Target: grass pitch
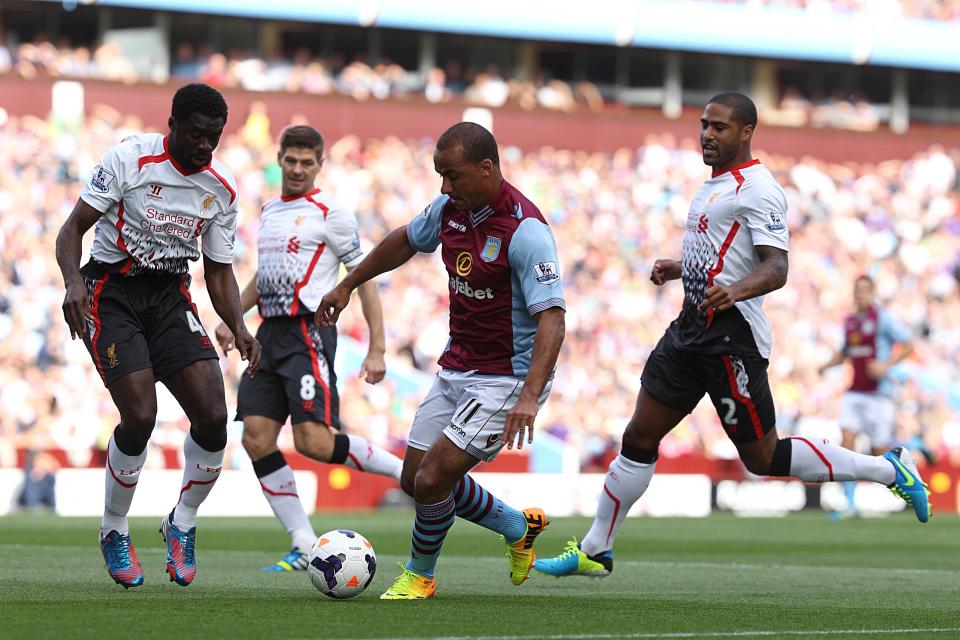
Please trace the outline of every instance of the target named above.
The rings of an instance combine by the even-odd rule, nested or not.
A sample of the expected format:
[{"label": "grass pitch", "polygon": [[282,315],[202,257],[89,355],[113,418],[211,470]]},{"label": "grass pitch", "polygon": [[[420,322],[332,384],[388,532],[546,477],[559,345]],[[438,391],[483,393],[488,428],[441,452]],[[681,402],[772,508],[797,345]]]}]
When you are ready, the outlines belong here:
[{"label": "grass pitch", "polygon": [[[413,512],[400,510],[368,514],[321,514],[312,518],[318,532],[340,527],[358,530],[370,539],[378,553],[379,569],[370,589],[353,600],[333,601],[315,590],[304,573],[265,574],[259,568],[276,561],[290,542],[274,520],[202,518],[198,536],[198,577],[191,587],[179,588],[164,575],[165,552],[154,520],[133,520],[133,539],[146,574],[144,586],[125,591],[107,577],[96,540],[98,521],[25,515],[0,518],[0,638],[325,638],[524,639],[705,638],[821,639],[828,638],[960,638],[960,518],[938,516],[921,526],[907,513],[888,518],[831,522],[821,513],[801,513],[781,519],[742,519],[720,514],[706,519],[629,519],[624,526],[616,550],[614,575],[602,580],[574,577],[561,580],[537,574],[518,589],[510,584],[502,545],[493,533],[459,520],[449,534],[438,568],[438,598],[421,602],[382,602],[377,598],[400,572],[395,563],[406,557]],[[542,556],[557,554],[571,535],[583,535],[590,523],[585,518],[555,520],[536,545]]]}]

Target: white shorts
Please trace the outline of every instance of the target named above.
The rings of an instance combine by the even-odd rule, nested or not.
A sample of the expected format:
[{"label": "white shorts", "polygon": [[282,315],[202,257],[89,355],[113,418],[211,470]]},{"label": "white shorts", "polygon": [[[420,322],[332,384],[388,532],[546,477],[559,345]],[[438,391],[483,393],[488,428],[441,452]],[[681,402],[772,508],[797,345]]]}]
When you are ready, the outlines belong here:
[{"label": "white shorts", "polygon": [[[509,376],[486,375],[444,369],[439,372],[430,391],[417,410],[408,439],[408,446],[423,451],[427,451],[442,433],[458,447],[482,461],[492,461],[504,445],[501,439],[507,412],[517,403],[525,381]],[[538,401],[538,410],[545,403],[552,386],[552,379],[547,384]]]},{"label": "white shorts", "polygon": [[839,425],[841,429],[864,434],[869,438],[870,446],[875,449],[887,448],[892,446],[895,427],[894,423],[895,403],[891,398],[875,393],[848,391],[842,396],[839,417]]}]

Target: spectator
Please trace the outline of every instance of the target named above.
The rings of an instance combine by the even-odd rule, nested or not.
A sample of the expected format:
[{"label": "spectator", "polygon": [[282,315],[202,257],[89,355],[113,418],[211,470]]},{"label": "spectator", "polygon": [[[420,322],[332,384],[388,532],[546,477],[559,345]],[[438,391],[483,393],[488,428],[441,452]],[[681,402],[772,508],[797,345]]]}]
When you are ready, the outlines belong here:
[{"label": "spectator", "polygon": [[[960,249],[959,151],[936,146],[908,160],[836,165],[811,158],[761,157],[787,190],[792,244],[790,281],[765,303],[777,351],[769,374],[784,431],[818,416],[835,416],[843,374],[819,378],[815,371],[836,346],[848,300],[834,285],[870,271],[882,301],[895,301],[898,318],[918,331],[917,354],[896,371],[903,384],[898,395],[900,441],[921,442],[932,457],[960,463],[960,378],[955,364],[960,361],[960,283],[957,278]],[[535,194],[559,241],[568,302],[567,333],[551,400],[545,407],[541,423],[581,454],[584,468],[596,468],[615,448],[634,401],[637,379],[646,356],[680,304],[680,286],[653,288],[647,281],[648,268],[664,246],[679,246],[687,213],[685,202],[701,183],[706,170],[693,141],[652,134],[639,148],[599,154],[546,148],[526,153],[507,146],[501,151],[501,164],[522,191]],[[62,219],[69,213],[81,181],[108,146],[143,125],[101,105],[83,122],[54,126],[49,121],[11,116],[0,129],[0,416],[0,460],[8,463],[16,449],[64,449],[71,464],[85,465],[115,414],[81,343],[66,339],[60,307],[63,286],[50,247]],[[417,401],[445,342],[446,281],[437,278],[433,255],[414,258],[409,268],[391,274],[380,283],[384,307],[391,311],[386,327],[390,378],[383,388],[359,384],[345,371],[342,377],[343,416],[350,428],[386,448],[402,446]],[[324,181],[341,202],[358,212],[363,244],[370,245],[432,199],[438,190],[430,141],[367,140],[350,137],[329,141]],[[217,153],[237,176],[241,209],[236,266],[238,278],[245,282],[256,268],[254,247],[259,206],[277,194],[274,146],[265,142],[267,112],[255,108],[239,136],[226,136]],[[699,406],[663,443],[663,457],[695,453],[717,458],[735,457],[717,424],[712,405]],[[162,397],[155,446],[182,441],[187,420]],[[361,317],[351,306],[341,319],[341,349],[347,359],[365,334]],[[243,364],[236,358],[224,362],[230,403]],[[202,285],[192,295],[207,326],[216,323]],[[797,309],[816,309],[816,315],[795,313]],[[280,445],[291,447],[286,430]]]}]

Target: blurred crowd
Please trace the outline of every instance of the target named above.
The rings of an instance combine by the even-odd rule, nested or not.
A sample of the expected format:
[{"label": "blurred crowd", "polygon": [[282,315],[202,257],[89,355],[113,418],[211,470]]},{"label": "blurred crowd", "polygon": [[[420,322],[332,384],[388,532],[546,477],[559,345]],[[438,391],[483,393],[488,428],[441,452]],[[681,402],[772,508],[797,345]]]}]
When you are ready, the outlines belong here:
[{"label": "blurred crowd", "polygon": [[856,12],[900,16],[916,19],[947,21],[954,21],[960,19],[960,1],[956,0],[709,0],[707,1],[760,6],[770,6],[802,9],[808,11],[845,13]]},{"label": "blurred crowd", "polygon": [[862,93],[849,97],[837,91],[827,97],[808,98],[794,87],[786,87],[776,108],[760,110],[761,121],[767,124],[783,126],[824,128],[825,127],[867,132],[874,131],[879,128],[881,120],[879,110]]},{"label": "blurred crowd", "polygon": [[[765,305],[774,331],[774,351],[769,371],[782,432],[835,436],[838,401],[849,374],[841,366],[822,378],[816,372],[842,340],[842,318],[851,308],[853,279],[863,272],[875,276],[880,298],[917,335],[917,353],[899,368],[897,438],[960,465],[960,398],[948,396],[960,389],[960,198],[957,193],[960,150],[931,148],[909,160],[836,165],[809,158],[759,155],[787,190],[792,241],[790,280],[786,288],[769,296]],[[567,333],[551,398],[538,420],[538,428],[576,450],[584,470],[598,470],[618,449],[620,435],[632,408],[645,358],[681,305],[680,282],[657,288],[647,280],[655,258],[678,257],[690,198],[709,174],[693,141],[651,135],[642,146],[607,154],[545,148],[527,154],[507,145],[500,156],[504,175],[542,209],[558,239],[568,305]],[[144,130],[144,122],[101,106],[76,126],[32,118],[9,118],[0,128],[0,467],[16,464],[15,449],[65,451],[70,464],[86,466],[105,445],[118,416],[81,342],[70,340],[61,314],[62,283],[53,250],[56,233],[76,201],[80,186],[101,155],[128,133]],[[416,406],[429,385],[447,335],[447,284],[438,255],[423,255],[379,280],[387,321],[389,380],[374,387],[357,380],[355,371],[341,370],[342,417],[346,426],[397,452],[402,449]],[[357,214],[368,247],[417,214],[439,191],[432,163],[433,141],[343,139],[329,141],[319,184]],[[237,174],[241,212],[235,268],[242,288],[255,270],[258,215],[261,204],[279,194],[280,176],[268,113],[261,106],[236,133],[224,136],[216,155]],[[663,442],[662,457],[697,454],[732,459],[736,454],[706,401]],[[188,425],[179,407],[160,385],[159,416],[151,448],[179,448]],[[355,303],[340,321],[341,350],[362,353],[366,329]],[[192,291],[208,331],[217,325],[197,264]],[[229,406],[233,406],[242,364],[234,353],[222,359]],[[238,424],[232,424],[228,465],[244,464]],[[147,458],[148,467],[166,464],[159,450]]]},{"label": "blurred crowd", "polygon": [[544,77],[525,79],[507,76],[493,65],[478,70],[455,61],[428,70],[424,75],[404,68],[386,58],[375,64],[368,64],[362,56],[349,61],[341,55],[326,57],[313,55],[307,48],[299,48],[288,56],[264,57],[243,51],[215,52],[205,45],[198,48],[187,42],[181,43],[174,52],[168,73],[158,72],[155,64],[139,71],[114,42],[93,47],[72,46],[67,38],[57,44],[42,40],[21,44],[12,50],[0,42],[0,73],[14,72],[27,79],[43,75],[68,78],[95,78],[132,83],[143,81],[165,82],[168,78],[201,81],[217,88],[238,88],[250,91],[296,92],[317,95],[340,94],[361,101],[373,99],[421,99],[431,103],[454,101],[485,107],[500,107],[510,104],[526,110],[543,109],[567,112],[604,109],[604,100],[595,84],[583,81],[572,83]]}]

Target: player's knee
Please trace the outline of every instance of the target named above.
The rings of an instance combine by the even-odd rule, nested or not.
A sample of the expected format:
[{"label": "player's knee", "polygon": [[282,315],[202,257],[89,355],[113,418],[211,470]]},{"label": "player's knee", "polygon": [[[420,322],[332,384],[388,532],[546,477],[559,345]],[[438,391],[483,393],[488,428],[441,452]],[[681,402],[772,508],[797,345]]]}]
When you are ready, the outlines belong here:
[{"label": "player's knee", "polygon": [[227,406],[223,403],[212,403],[200,409],[191,419],[191,423],[197,430],[205,432],[216,432],[225,431],[228,418]]},{"label": "player's knee", "polygon": [[276,442],[271,440],[263,434],[258,434],[245,429],[242,436],[241,442],[244,449],[248,454],[252,460],[258,460],[270,453],[276,448]]},{"label": "player's knee", "polygon": [[443,479],[439,469],[422,466],[417,470],[414,481],[413,494],[418,500],[431,497],[442,483]]},{"label": "player's knee", "polygon": [[121,427],[127,439],[133,443],[145,445],[149,439],[156,422],[156,406],[145,405],[143,406],[137,406],[124,411],[121,418]]}]

